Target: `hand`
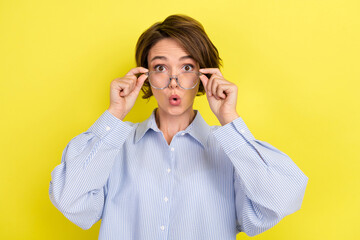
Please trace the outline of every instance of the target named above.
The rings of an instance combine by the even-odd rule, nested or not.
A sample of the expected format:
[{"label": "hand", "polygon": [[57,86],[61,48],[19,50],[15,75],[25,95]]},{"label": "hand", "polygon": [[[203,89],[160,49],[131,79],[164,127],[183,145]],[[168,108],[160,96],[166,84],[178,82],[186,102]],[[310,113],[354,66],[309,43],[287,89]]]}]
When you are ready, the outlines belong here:
[{"label": "hand", "polygon": [[238,90],[236,85],[226,80],[218,68],[205,68],[198,71],[204,74],[211,74],[210,80],[206,75],[201,75],[200,79],[202,82],[205,89],[207,98],[211,109],[218,119],[221,125],[225,125],[239,117],[236,110],[237,96]]},{"label": "hand", "polygon": [[111,82],[110,89],[110,105],[108,111],[116,117],[122,121],[134,105],[138,95],[145,80],[146,80],[147,76],[146,74],[142,74],[137,78],[135,74],[144,73],[148,72],[148,69],[142,67],[138,67],[130,70],[124,77],[115,79]]}]

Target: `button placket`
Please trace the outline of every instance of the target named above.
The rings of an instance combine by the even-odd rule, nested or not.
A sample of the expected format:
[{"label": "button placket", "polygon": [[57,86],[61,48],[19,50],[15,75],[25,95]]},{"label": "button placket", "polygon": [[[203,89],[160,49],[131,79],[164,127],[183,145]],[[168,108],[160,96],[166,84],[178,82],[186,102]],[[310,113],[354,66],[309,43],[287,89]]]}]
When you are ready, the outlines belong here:
[{"label": "button placket", "polygon": [[[170,152],[171,163],[173,163],[174,159],[174,153],[175,149],[174,147],[170,147],[171,154]],[[163,201],[164,199],[164,201],[166,204],[169,200],[168,196],[164,196]],[[171,171],[171,168],[170,167],[166,169],[166,171],[168,174],[169,175]],[[171,188],[171,186],[169,186],[169,191]],[[168,181],[169,184],[171,181]]]},{"label": "button placket", "polygon": [[166,209],[164,218],[161,220],[160,225],[160,231],[163,232],[167,232],[167,228],[169,223],[170,211],[171,204],[170,203],[170,196],[172,192],[173,184],[173,175],[171,174],[173,169],[175,158],[175,152],[176,148],[171,145],[170,145],[168,149],[169,149],[169,159],[170,161],[168,162],[169,166],[168,167],[164,169],[165,179],[167,187],[161,200],[162,200],[163,208]]}]

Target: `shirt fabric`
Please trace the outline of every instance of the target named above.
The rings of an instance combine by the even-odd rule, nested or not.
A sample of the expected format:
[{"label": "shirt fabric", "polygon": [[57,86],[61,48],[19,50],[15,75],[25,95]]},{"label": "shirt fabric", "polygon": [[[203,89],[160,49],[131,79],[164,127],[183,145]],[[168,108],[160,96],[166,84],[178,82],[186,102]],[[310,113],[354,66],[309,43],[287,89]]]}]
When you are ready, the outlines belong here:
[{"label": "shirt fabric", "polygon": [[240,117],[224,126],[208,126],[198,111],[192,123],[184,130],[177,133],[169,145],[156,124],[154,111],[148,119],[140,123],[122,122],[106,110],[89,130],[72,139],[64,150],[61,163],[53,170],[49,190],[51,201],[68,219],[83,229],[87,229],[102,218],[99,238],[104,240],[121,239],[168,239],[172,240],[209,239],[234,240],[239,230],[250,236],[254,236],[274,226],[285,216],[300,209],[308,179],[289,157],[266,142],[256,140]]}]

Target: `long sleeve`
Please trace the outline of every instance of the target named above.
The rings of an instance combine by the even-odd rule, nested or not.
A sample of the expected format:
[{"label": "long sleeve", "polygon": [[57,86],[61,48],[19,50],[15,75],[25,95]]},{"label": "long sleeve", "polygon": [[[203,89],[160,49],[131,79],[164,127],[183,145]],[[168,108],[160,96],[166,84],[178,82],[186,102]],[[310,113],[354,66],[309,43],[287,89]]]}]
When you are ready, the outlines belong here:
[{"label": "long sleeve", "polygon": [[72,139],[65,149],[62,156],[61,164],[56,167],[51,174],[52,178],[49,188],[49,194],[52,202],[68,219],[84,229],[88,229],[101,218],[105,197],[106,183],[115,160],[123,144],[133,128],[115,117],[106,110],[97,121],[91,126],[89,130]]},{"label": "long sleeve", "polygon": [[288,156],[267,143],[255,139],[241,118],[239,118],[224,126],[219,128],[213,133],[222,148],[233,164],[234,168],[234,177],[235,199],[236,212],[238,223],[238,230],[244,232],[248,235],[253,236],[261,233],[272,227],[276,224],[284,217],[300,209],[308,179],[304,174]]}]

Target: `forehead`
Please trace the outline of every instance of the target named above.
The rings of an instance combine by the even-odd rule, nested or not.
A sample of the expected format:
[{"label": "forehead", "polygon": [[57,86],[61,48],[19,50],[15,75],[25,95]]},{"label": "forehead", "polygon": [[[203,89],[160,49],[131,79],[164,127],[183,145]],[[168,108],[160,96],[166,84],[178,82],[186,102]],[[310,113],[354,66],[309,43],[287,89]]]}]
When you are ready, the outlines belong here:
[{"label": "forehead", "polygon": [[156,43],[150,50],[148,56],[148,62],[150,63],[151,60],[155,58],[158,59],[157,57],[166,57],[160,59],[168,60],[178,60],[183,57],[185,56],[189,56],[189,54],[176,40],[169,38],[165,38]]}]

